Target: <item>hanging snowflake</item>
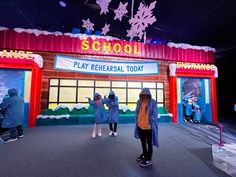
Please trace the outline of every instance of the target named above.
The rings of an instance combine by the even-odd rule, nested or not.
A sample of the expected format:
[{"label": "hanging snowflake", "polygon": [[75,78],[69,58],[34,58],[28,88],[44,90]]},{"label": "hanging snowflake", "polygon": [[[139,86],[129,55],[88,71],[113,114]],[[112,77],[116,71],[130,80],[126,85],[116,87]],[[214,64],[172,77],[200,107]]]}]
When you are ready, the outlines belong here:
[{"label": "hanging snowflake", "polygon": [[155,1],[151,3],[149,7],[148,6],[144,6],[141,2],[138,10],[138,11],[134,17],[129,20],[129,22],[131,25],[131,29],[129,30],[127,30],[127,36],[131,37],[132,38],[137,35],[141,40],[143,35],[143,34],[145,30],[148,26],[149,25],[153,24],[156,20],[155,16],[152,16],[152,11],[155,7],[156,1]]},{"label": "hanging snowflake", "polygon": [[120,3],[118,8],[114,10],[115,15],[114,20],[119,19],[121,21],[124,15],[128,12],[127,9],[128,2],[124,4],[121,2]]},{"label": "hanging snowflake", "polygon": [[102,34],[105,36],[107,33],[108,32],[110,31],[109,26],[110,28],[110,24],[105,24],[105,25],[102,29]]},{"label": "hanging snowflake", "polygon": [[94,27],[94,24],[90,22],[89,17],[87,20],[83,20],[82,19],[83,23],[82,27],[86,29],[87,31],[94,30],[93,25]]},{"label": "hanging snowflake", "polygon": [[110,2],[112,1],[110,0],[96,0],[96,2],[100,7],[101,8],[100,15],[103,13],[105,14],[109,11],[108,7]]}]

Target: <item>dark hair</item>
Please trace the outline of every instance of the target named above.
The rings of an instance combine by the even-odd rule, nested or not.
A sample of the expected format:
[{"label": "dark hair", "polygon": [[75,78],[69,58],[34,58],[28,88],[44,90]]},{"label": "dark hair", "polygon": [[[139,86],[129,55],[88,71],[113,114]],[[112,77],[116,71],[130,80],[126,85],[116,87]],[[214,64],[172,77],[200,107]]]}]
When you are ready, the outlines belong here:
[{"label": "dark hair", "polygon": [[101,98],[101,97],[102,96],[98,95],[93,99],[96,100],[97,100]]},{"label": "dark hair", "polygon": [[113,94],[111,95],[109,95],[108,98],[110,99],[114,99],[115,97],[115,95]]},{"label": "dark hair", "polygon": [[151,95],[149,94],[142,94],[139,96],[141,100],[142,98],[142,96],[145,95],[149,98],[147,99],[151,99]]}]

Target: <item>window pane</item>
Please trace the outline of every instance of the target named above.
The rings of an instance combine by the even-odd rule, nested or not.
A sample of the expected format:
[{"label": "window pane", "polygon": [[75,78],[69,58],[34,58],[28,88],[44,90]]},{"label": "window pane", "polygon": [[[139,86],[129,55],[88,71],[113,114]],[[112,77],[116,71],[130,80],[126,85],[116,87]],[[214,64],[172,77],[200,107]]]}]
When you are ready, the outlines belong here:
[{"label": "window pane", "polygon": [[50,109],[52,109],[56,107],[57,105],[57,103],[50,103],[48,107]]},{"label": "window pane", "polygon": [[95,81],[95,86],[98,87],[110,87],[110,81]]},{"label": "window pane", "polygon": [[141,82],[128,82],[128,87],[131,88],[129,87],[136,88],[141,88]]},{"label": "window pane", "polygon": [[93,90],[95,89],[91,88],[78,88],[78,102],[88,102],[88,99],[84,97],[90,97],[92,100],[94,95],[92,94],[94,93]]},{"label": "window pane", "polygon": [[136,103],[129,103],[128,106],[131,110],[132,111],[134,111],[136,108]]},{"label": "window pane", "polygon": [[50,79],[50,85],[58,85],[58,79]]},{"label": "window pane", "polygon": [[57,102],[58,88],[59,87],[50,87],[49,92],[49,102]]},{"label": "window pane", "polygon": [[163,98],[164,94],[163,96],[163,90],[157,90],[157,102],[164,102],[164,96]]},{"label": "window pane", "polygon": [[143,88],[147,87],[148,88],[156,88],[156,83],[154,82],[143,82]]},{"label": "window pane", "polygon": [[32,75],[32,71],[24,71],[25,75],[24,86],[24,98],[25,102],[29,102],[30,100],[31,83]]},{"label": "window pane", "polygon": [[118,98],[119,102],[123,102],[126,103],[126,89],[114,89],[112,90],[116,93],[115,94]]},{"label": "window pane", "polygon": [[156,89],[150,89],[151,95],[154,100],[156,100]]},{"label": "window pane", "polygon": [[107,95],[107,97],[110,91],[110,88],[95,88],[95,94],[96,92],[100,94],[103,99],[104,95]]},{"label": "window pane", "polygon": [[61,87],[60,89],[60,93],[59,100],[61,102],[75,102],[76,100],[76,88],[65,88]]},{"label": "window pane", "polygon": [[94,84],[94,81],[92,80],[79,80],[78,82],[78,86],[92,86],[93,88]]},{"label": "window pane", "polygon": [[141,89],[128,89],[128,103],[131,102],[135,102],[136,103],[139,98],[139,95],[141,91]]},{"label": "window pane", "polygon": [[63,86],[76,86],[76,80],[69,80],[71,79],[64,80],[66,79],[61,79],[60,81],[60,85]]},{"label": "window pane", "polygon": [[164,83],[157,83],[157,88],[164,88]]},{"label": "window pane", "polygon": [[126,89],[126,82],[114,81],[112,81],[112,87],[125,87]]}]

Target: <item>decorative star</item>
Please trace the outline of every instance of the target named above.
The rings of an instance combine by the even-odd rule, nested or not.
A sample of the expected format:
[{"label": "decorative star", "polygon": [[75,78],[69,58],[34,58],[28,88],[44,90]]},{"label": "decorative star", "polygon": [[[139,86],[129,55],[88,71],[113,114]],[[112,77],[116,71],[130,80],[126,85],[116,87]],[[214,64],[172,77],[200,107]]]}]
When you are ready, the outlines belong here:
[{"label": "decorative star", "polygon": [[126,35],[132,38],[136,36],[138,36],[141,40],[146,28],[154,23],[156,20],[155,16],[153,16],[152,11],[155,7],[156,3],[156,1],[154,1],[148,6],[147,6],[141,3],[135,16],[130,19],[129,22],[131,26],[131,28],[132,29],[128,30],[127,29],[128,35]]},{"label": "decorative star", "polygon": [[94,24],[90,22],[89,17],[87,20],[83,20],[82,19],[83,23],[82,27],[86,29],[87,31],[94,30],[93,25],[94,27]]},{"label": "decorative star", "polygon": [[96,2],[100,7],[101,8],[100,15],[103,13],[105,14],[109,11],[108,7],[110,2],[112,1],[110,0],[96,0]]},{"label": "decorative star", "polygon": [[119,19],[121,21],[124,15],[128,12],[127,9],[128,2],[124,4],[121,2],[120,3],[118,8],[114,10],[115,15],[114,20]]},{"label": "decorative star", "polygon": [[102,29],[102,34],[104,35],[108,34],[106,33],[110,31],[109,26],[110,28],[110,24],[105,24],[105,25]]}]

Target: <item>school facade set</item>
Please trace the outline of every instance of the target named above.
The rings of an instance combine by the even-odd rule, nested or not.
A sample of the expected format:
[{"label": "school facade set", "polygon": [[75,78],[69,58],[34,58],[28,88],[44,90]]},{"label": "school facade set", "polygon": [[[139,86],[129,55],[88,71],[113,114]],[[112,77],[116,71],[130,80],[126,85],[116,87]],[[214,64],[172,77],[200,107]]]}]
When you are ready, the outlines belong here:
[{"label": "school facade set", "polygon": [[159,107],[164,107],[173,115],[172,120],[173,124],[182,122],[182,99],[181,78],[198,78],[202,79],[204,94],[204,98],[209,109],[207,116],[210,122],[217,122],[217,109],[216,86],[217,69],[214,65],[214,50],[210,50],[185,48],[167,45],[147,44],[139,42],[133,42],[117,40],[108,40],[105,38],[96,38],[89,36],[81,38],[67,35],[42,34],[38,35],[24,31],[20,32],[13,30],[5,29],[0,31],[0,69],[18,69],[31,71],[31,77],[29,83],[29,91],[28,127],[35,127],[37,117],[41,111],[50,108],[54,108],[59,104],[71,105],[78,103],[88,104],[86,97],[93,97],[94,92],[98,92],[102,95],[108,94],[110,90],[114,90],[119,98],[120,106],[128,105],[129,107],[134,108],[140,92],[142,88],[146,87],[150,88],[153,98],[156,99]]}]

